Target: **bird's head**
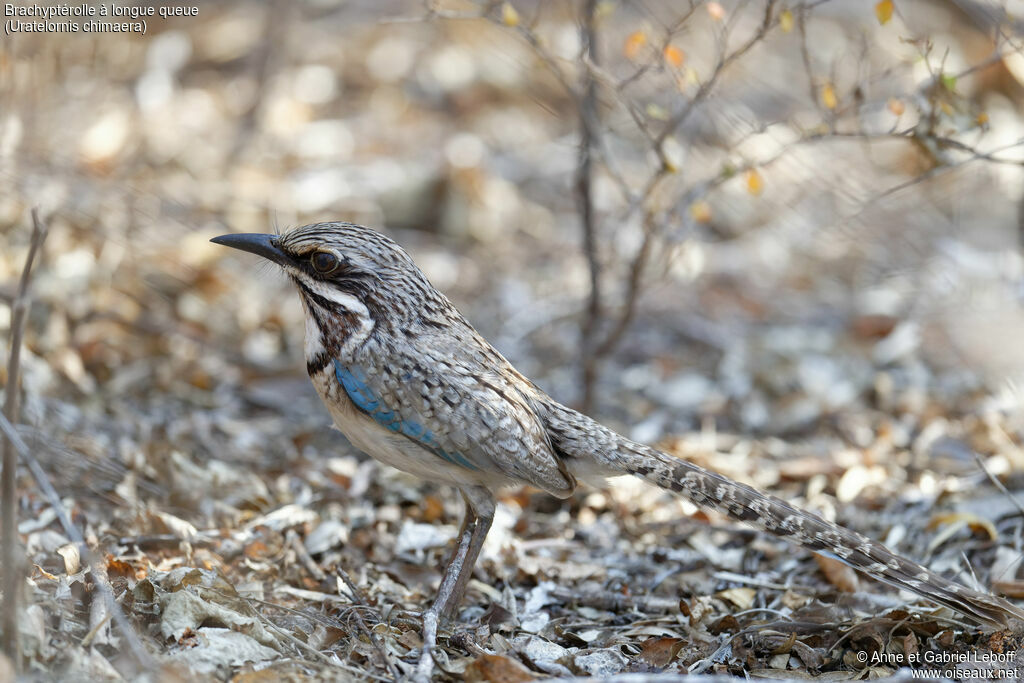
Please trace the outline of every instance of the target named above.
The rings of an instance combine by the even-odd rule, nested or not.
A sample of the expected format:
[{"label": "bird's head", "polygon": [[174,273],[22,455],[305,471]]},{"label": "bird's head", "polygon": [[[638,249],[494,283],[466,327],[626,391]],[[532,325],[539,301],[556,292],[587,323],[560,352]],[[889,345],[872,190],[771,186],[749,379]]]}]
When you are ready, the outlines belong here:
[{"label": "bird's head", "polygon": [[318,349],[325,348],[334,355],[346,344],[361,343],[377,328],[398,329],[418,319],[423,311],[446,305],[448,301],[435,290],[407,253],[393,240],[371,229],[349,223],[333,222],[308,225],[279,234],[230,234],[213,238],[212,242],[260,255],[280,266],[296,285],[307,313],[307,358]]}]

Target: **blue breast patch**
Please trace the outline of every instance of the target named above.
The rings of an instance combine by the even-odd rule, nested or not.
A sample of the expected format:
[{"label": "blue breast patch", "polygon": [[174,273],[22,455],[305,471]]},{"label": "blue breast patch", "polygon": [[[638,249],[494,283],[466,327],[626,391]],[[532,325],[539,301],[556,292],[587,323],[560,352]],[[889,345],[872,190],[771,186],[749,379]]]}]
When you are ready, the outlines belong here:
[{"label": "blue breast patch", "polygon": [[369,386],[365,373],[359,368],[346,368],[336,358],[333,362],[337,379],[354,405],[367,414],[383,427],[392,432],[400,433],[409,438],[448,462],[473,470],[479,469],[460,454],[446,451],[440,447],[433,433],[418,422],[407,420],[379,400]]}]

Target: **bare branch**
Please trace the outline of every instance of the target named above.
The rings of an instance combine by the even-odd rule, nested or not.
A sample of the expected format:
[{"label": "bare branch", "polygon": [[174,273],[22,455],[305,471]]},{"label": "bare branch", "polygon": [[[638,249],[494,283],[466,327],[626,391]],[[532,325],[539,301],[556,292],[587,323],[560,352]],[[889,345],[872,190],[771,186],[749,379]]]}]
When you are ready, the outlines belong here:
[{"label": "bare branch", "polygon": [[[0,505],[2,509],[2,544],[3,592],[4,598],[2,619],[3,649],[15,666],[19,669],[20,655],[18,644],[18,599],[22,580],[21,559],[17,545],[17,500],[16,481],[17,457],[14,449],[4,441],[2,459],[3,467],[0,488]],[[33,264],[47,233],[46,225],[40,220],[37,208],[33,208],[31,212],[33,227],[28,254],[22,271],[18,290],[12,305],[12,319],[4,407],[4,413],[11,422],[19,419],[20,380],[20,355],[29,301],[29,288]]]},{"label": "bare branch", "polygon": [[151,670],[154,666],[154,662],[121,610],[110,585],[103,578],[106,572],[101,570],[93,552],[86,543],[80,531],[72,522],[59,495],[47,475],[13,425],[6,417],[0,414],[0,430],[6,438],[6,442],[13,446],[12,452],[16,452],[28,468],[40,489],[53,509],[67,537],[75,543],[90,569],[93,580],[101,596],[107,603],[107,610],[127,642],[136,662],[142,670]]},{"label": "bare branch", "polygon": [[664,145],[666,141],[689,117],[700,103],[704,101],[715,86],[722,73],[763,39],[767,32],[778,23],[778,19],[773,17],[773,10],[777,0],[768,0],[765,7],[765,13],[760,27],[750,38],[734,51],[720,57],[711,76],[700,85],[696,94],[675,115],[670,118],[655,141],[657,153],[664,159]]},{"label": "bare branch", "polygon": [[[583,69],[583,93],[580,105],[581,138],[576,178],[576,193],[583,237],[584,253],[588,264],[590,289],[581,329],[581,341],[583,350],[581,407],[585,411],[591,410],[593,399],[593,389],[596,371],[593,339],[602,315],[601,268],[597,245],[597,232],[593,192],[594,168],[593,159],[595,148],[599,147],[600,126],[597,97],[597,83],[590,69]],[[582,49],[587,61],[596,65],[599,61],[595,13],[597,9],[597,0],[587,0],[581,29]]]},{"label": "bare branch", "polygon": [[80,555],[86,559],[99,592],[107,604],[107,610],[123,634],[138,664],[145,669],[152,669],[152,661],[116,602],[105,572],[101,569],[79,530],[72,523],[57,492],[43,469],[35,459],[13,425],[18,418],[20,353],[29,301],[29,287],[33,263],[46,237],[47,227],[40,219],[38,211],[35,207],[32,211],[33,229],[30,245],[13,309],[10,352],[4,414],[0,414],[0,430],[5,436],[3,452],[3,485],[2,489],[4,593],[3,620],[5,650],[14,662],[18,662],[17,616],[17,602],[22,576],[17,548],[16,466],[19,455],[57,515],[66,534],[79,548]]},{"label": "bare branch", "polygon": [[[360,613],[360,609],[354,609],[353,614],[360,629],[369,640],[381,657],[386,667],[396,681],[401,679],[397,667],[375,632],[368,628]],[[347,573],[341,567],[337,567],[335,571],[345,584],[349,591],[354,604],[359,607],[366,607],[366,603],[357,587]]]}]

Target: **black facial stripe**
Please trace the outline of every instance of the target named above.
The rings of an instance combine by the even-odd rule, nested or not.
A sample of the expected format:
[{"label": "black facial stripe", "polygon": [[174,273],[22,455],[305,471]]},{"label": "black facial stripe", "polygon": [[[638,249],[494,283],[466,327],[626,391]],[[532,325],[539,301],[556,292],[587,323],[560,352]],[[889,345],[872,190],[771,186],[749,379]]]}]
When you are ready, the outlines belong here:
[{"label": "black facial stripe", "polygon": [[314,292],[304,283],[299,278],[294,278],[297,285],[302,291],[303,295],[307,297],[321,308],[328,311],[332,310],[340,305]]}]

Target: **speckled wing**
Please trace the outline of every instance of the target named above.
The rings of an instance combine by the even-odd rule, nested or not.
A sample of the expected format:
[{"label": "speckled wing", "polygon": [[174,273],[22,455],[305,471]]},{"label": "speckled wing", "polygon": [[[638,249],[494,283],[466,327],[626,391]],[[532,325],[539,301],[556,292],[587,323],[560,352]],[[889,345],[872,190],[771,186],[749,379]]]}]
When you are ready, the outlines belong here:
[{"label": "speckled wing", "polygon": [[[354,405],[388,430],[411,439],[451,465],[484,472],[500,471],[510,479],[528,483],[558,496],[567,496],[575,487],[575,481],[553,451],[545,431],[523,391],[515,385],[516,375],[502,374],[494,369],[494,363],[507,363],[496,351],[488,358],[460,355],[449,352],[443,339],[419,339],[416,350],[374,349],[350,362],[334,361],[335,375]],[[386,365],[379,364],[375,359],[384,359]]]}]

